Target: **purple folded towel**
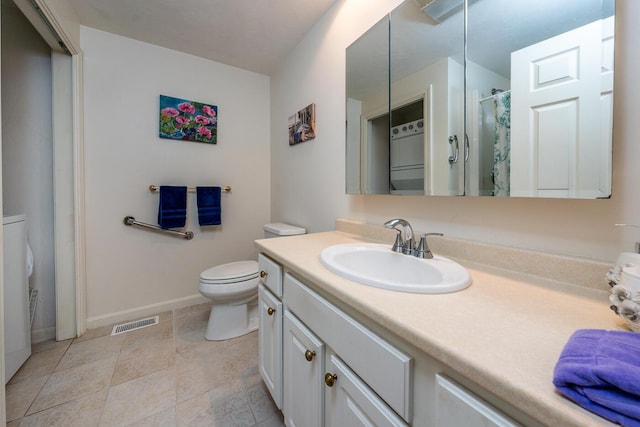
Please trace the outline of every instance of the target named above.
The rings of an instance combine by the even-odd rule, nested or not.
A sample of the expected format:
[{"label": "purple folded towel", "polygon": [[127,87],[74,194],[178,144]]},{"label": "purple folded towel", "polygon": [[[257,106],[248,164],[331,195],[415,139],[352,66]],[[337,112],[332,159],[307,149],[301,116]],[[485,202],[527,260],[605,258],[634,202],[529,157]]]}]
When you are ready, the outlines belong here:
[{"label": "purple folded towel", "polygon": [[640,334],[629,332],[587,329],[575,331],[565,346],[555,367],[553,383],[562,394],[588,410],[623,426],[640,426]]}]

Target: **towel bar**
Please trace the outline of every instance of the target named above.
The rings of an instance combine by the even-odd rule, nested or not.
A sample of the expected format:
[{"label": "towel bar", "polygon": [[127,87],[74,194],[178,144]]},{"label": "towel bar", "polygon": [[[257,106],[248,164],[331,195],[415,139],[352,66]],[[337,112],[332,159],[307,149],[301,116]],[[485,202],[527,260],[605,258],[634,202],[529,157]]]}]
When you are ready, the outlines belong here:
[{"label": "towel bar", "polygon": [[[160,186],[151,184],[148,189],[152,192],[156,192],[160,190]],[[221,188],[222,190],[223,191],[228,193],[232,191],[232,190],[231,186],[225,186]],[[187,187],[187,191],[191,193],[197,192],[196,191],[196,187]]]},{"label": "towel bar", "polygon": [[128,226],[132,226],[133,225],[172,235],[177,237],[181,237],[187,240],[191,240],[194,236],[193,232],[189,231],[185,232],[181,232],[168,229],[164,229],[156,225],[146,223],[138,221],[132,216],[127,216],[123,219],[123,223]]}]

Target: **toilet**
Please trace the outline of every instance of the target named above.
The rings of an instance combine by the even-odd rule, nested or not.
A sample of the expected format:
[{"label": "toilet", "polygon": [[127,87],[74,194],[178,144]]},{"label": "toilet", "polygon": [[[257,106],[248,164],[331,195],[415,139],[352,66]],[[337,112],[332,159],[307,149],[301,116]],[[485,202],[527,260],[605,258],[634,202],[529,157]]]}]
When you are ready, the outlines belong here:
[{"label": "toilet", "polygon": [[[224,264],[213,267],[201,273],[200,277],[199,290],[202,295],[212,300],[212,307],[205,336],[206,340],[223,340],[238,337],[258,329],[258,319],[257,302],[259,278],[258,273],[259,268],[256,260],[249,260]],[[299,227],[282,223],[264,224],[264,237],[268,238],[306,234],[306,229]]]}]

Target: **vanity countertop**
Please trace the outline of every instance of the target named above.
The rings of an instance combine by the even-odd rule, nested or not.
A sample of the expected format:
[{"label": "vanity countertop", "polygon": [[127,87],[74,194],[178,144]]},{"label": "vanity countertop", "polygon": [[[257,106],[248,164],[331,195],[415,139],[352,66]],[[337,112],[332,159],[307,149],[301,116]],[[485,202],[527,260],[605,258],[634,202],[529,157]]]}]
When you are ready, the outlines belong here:
[{"label": "vanity countertop", "polygon": [[552,383],[553,370],[560,353],[572,333],[577,330],[590,328],[616,330],[627,330],[624,325],[609,309],[606,291],[598,291],[462,260],[457,260],[469,270],[474,283],[466,290],[445,294],[416,294],[391,291],[362,285],[335,275],[320,265],[320,253],[324,248],[336,244],[371,241],[363,237],[339,231],[334,231],[282,238],[256,240],[256,248],[317,287],[322,293],[339,301],[346,306],[433,357],[543,424],[558,426],[595,426],[612,424],[574,404],[557,393]]}]

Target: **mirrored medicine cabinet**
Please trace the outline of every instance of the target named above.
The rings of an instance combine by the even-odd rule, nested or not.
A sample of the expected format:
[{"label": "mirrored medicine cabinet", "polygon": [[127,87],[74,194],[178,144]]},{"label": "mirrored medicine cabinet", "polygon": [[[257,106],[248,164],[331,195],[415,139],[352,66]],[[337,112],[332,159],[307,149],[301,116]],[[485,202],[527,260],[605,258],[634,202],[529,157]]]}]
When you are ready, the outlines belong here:
[{"label": "mirrored medicine cabinet", "polygon": [[402,194],[417,195],[570,198],[592,199],[609,197],[611,193],[614,26],[615,0],[542,0],[534,1],[492,0],[405,0],[346,49],[346,193],[351,194]]}]

